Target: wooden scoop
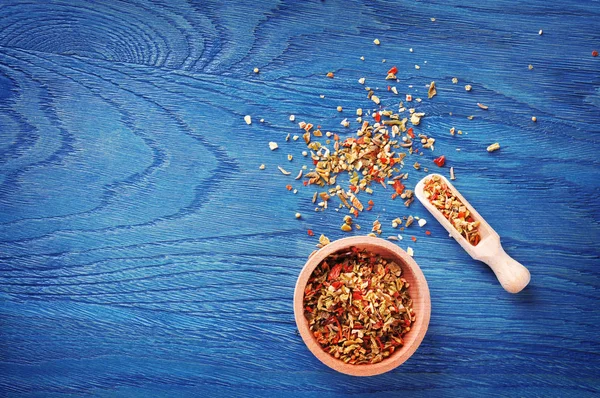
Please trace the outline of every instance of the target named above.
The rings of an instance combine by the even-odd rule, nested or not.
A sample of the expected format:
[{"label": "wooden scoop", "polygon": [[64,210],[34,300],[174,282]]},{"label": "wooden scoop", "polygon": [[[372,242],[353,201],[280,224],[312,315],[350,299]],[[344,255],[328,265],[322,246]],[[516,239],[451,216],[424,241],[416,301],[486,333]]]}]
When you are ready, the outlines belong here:
[{"label": "wooden scoop", "polygon": [[[415,188],[415,194],[420,201],[472,258],[486,263],[493,271],[501,284],[505,290],[511,293],[518,293],[530,282],[530,273],[524,266],[510,257],[504,250],[501,245],[499,236],[483,218],[465,199],[451,183],[444,176],[437,174],[430,174],[422,179]],[[475,247],[464,238],[436,207],[429,202],[424,193],[424,184],[433,176],[438,176],[448,187],[469,211],[473,219],[480,222],[479,231],[481,239]]]}]

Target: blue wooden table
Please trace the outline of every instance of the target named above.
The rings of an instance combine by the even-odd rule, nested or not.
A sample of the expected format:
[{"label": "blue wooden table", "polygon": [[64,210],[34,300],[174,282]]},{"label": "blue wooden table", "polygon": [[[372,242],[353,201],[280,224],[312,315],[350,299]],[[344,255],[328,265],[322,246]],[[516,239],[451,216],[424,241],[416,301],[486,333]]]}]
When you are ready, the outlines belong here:
[{"label": "blue wooden table", "polygon": [[[305,1],[149,1],[3,0],[0,11],[0,396],[65,396],[257,396],[597,396],[600,390],[600,160],[600,56],[600,2],[596,1]],[[432,313],[429,330],[420,348],[403,366],[383,375],[367,378],[344,376],[322,365],[301,342],[293,317],[292,298],[295,280],[322,233],[332,239],[368,233],[375,218],[383,223],[382,237],[404,235],[399,247],[411,247],[431,289]],[[364,88],[370,86],[381,99],[381,106],[395,111],[408,93],[415,98],[409,105],[426,114],[414,131],[436,138],[435,149],[406,157],[407,189],[430,171],[446,174],[454,167],[457,188],[500,234],[506,251],[531,270],[531,284],[516,296],[504,292],[488,267],[471,259],[417,201],[408,208],[381,186],[373,186],[374,209],[359,214],[362,231],[341,232],[343,210],[314,211],[313,188],[293,178],[303,165],[311,166],[303,140],[285,139],[302,133],[297,123],[304,120],[346,138],[357,132],[356,109],[377,110]],[[412,215],[429,221],[402,232],[391,227],[391,219]],[[385,81],[386,72],[395,64],[399,81]],[[437,96],[427,99],[427,84],[436,81]],[[446,155],[445,168],[436,168],[433,158]],[[485,147],[499,141],[501,150],[489,154]],[[271,152],[268,142],[277,142],[280,148]],[[284,176],[276,166],[293,172]],[[396,86],[398,97],[386,88]]]}]

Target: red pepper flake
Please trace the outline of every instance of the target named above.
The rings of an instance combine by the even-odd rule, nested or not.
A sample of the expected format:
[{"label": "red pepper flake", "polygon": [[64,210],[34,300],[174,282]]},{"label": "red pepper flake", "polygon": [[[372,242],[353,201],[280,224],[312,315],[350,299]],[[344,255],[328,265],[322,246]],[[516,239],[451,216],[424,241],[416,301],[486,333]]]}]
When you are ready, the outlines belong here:
[{"label": "red pepper flake", "polygon": [[397,74],[398,70],[399,69],[395,66],[392,67],[392,68],[388,70],[387,74]]},{"label": "red pepper flake", "polygon": [[443,167],[445,163],[445,157],[446,156],[442,155],[432,161],[439,167]]},{"label": "red pepper flake", "polygon": [[310,229],[308,229],[307,232],[308,236],[314,236],[314,232]]},{"label": "red pepper flake", "polygon": [[[328,279],[329,281],[334,280],[338,278],[341,272],[342,268],[342,263],[338,263],[333,267],[329,273]],[[337,283],[343,283],[338,281],[339,282],[334,282]]]},{"label": "red pepper flake", "polygon": [[303,185],[306,186],[307,186],[309,181],[308,180],[304,180],[306,181],[303,181]]},{"label": "red pepper flake", "polygon": [[391,90],[391,86],[388,85],[387,87],[387,91],[390,91]]},{"label": "red pepper flake", "polygon": [[336,281],[332,283],[331,286],[336,290],[340,288],[342,286],[343,282],[339,281]]},{"label": "red pepper flake", "polygon": [[292,185],[288,184],[287,186],[286,184],[286,188],[289,192],[290,191],[293,189]]},{"label": "red pepper flake", "polygon": [[373,118],[379,123],[381,119],[381,114],[378,112],[377,112],[373,114]]},{"label": "red pepper flake", "polygon": [[407,130],[407,134],[410,138],[414,138],[415,137],[413,128],[412,127]]},{"label": "red pepper flake", "polygon": [[414,243],[415,242],[417,241],[417,238],[414,236],[412,236],[411,239]]},{"label": "red pepper flake", "polygon": [[326,76],[329,78],[334,78],[334,73],[332,72],[328,72]]},{"label": "red pepper flake", "polygon": [[593,50],[592,52],[592,56],[595,57],[597,57],[599,54],[597,50]]},{"label": "red pepper flake", "polygon": [[395,180],[393,186],[394,189],[397,195],[401,195],[403,192],[405,188],[406,187],[402,184],[400,180]]},{"label": "red pepper flake", "polygon": [[374,202],[371,198],[367,203],[369,204],[367,205],[373,206],[374,204]]},{"label": "red pepper flake", "polygon": [[428,230],[426,230],[425,233],[427,235],[431,235],[431,232]]}]

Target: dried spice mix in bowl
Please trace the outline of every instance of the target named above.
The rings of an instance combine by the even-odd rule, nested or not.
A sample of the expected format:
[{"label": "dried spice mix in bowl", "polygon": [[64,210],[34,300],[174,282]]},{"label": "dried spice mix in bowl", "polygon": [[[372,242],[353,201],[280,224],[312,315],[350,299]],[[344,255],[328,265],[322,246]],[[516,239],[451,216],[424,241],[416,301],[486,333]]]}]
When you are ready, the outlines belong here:
[{"label": "dried spice mix in bowl", "polygon": [[399,366],[413,354],[423,339],[428,326],[430,314],[430,298],[426,281],[419,267],[407,253],[392,243],[379,238],[358,236],[331,242],[313,254],[306,263],[297,281],[294,299],[294,312],[300,334],[312,353],[326,365],[343,373],[360,376],[380,374]]},{"label": "dried spice mix in bowl", "polygon": [[321,262],[314,271],[305,288],[304,295],[305,316],[309,322],[311,332],[325,351],[346,363],[353,364],[371,364],[380,362],[404,344],[402,336],[410,331],[410,326],[416,318],[409,293],[410,284],[402,277],[402,269],[396,262],[384,259],[379,255],[353,246],[347,251],[331,255]]}]

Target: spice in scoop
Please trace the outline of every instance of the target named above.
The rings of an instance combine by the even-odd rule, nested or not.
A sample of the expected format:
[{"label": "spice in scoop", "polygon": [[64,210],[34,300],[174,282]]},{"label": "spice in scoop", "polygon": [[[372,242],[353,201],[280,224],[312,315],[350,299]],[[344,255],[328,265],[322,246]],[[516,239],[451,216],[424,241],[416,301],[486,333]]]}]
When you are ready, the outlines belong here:
[{"label": "spice in scoop", "polygon": [[475,246],[478,244],[481,239],[479,232],[479,228],[480,222],[473,219],[469,211],[466,207],[449,188],[445,182],[438,176],[434,175],[425,182],[423,190],[425,198],[436,207],[461,235],[466,238],[468,242]]},{"label": "spice in scoop", "polygon": [[387,260],[376,254],[354,247],[347,252],[339,253],[329,256],[318,265],[307,283],[304,294],[304,312],[312,333],[324,351],[348,364],[372,364],[380,362],[391,355],[396,349],[404,345],[403,336],[409,331],[415,319],[415,314],[412,308],[412,300],[408,293],[409,284],[402,276],[402,269],[397,263]]}]

